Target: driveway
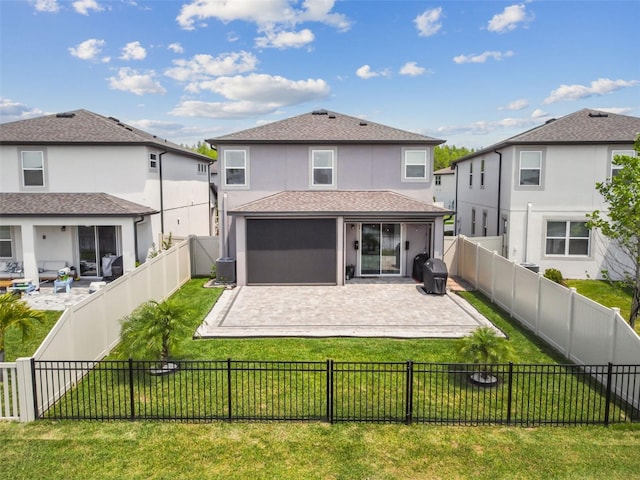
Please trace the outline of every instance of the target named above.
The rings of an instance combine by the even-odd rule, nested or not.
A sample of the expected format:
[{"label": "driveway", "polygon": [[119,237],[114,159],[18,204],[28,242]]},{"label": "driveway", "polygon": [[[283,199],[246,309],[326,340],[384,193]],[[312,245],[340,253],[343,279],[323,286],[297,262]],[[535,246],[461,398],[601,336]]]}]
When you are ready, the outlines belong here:
[{"label": "driveway", "polygon": [[196,337],[207,338],[236,337],[348,337],[435,338],[453,338],[465,336],[478,327],[492,324],[463,299],[451,291],[442,296],[425,294],[418,284],[408,278],[391,283],[351,282],[344,286],[245,286],[225,290],[216,304],[196,333]]}]

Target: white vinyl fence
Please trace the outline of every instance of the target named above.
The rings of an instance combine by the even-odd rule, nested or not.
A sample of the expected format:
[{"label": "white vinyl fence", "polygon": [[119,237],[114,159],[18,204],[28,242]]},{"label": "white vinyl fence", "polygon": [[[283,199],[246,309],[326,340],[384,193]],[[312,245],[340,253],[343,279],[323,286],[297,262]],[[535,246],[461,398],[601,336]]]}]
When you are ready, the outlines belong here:
[{"label": "white vinyl fence", "polygon": [[[602,365],[610,362],[615,365],[640,365],[640,338],[621,316],[618,309],[607,308],[579,294],[573,289],[567,288],[547,279],[541,274],[535,273],[461,236],[454,246],[449,246],[449,257],[457,263],[451,267],[461,277],[470,283],[522,324],[551,345],[573,362],[583,365]],[[620,386],[618,394],[628,391],[630,398],[639,398],[640,378],[631,378],[630,383]]]},{"label": "white vinyl fence", "polygon": [[[80,302],[66,309],[33,356],[34,360],[53,360],[62,362],[66,360],[87,360],[87,372],[91,367],[92,363],[105,357],[119,342],[121,318],[133,312],[142,303],[152,300],[161,301],[169,297],[191,278],[191,271],[189,239],[180,242],[99,290]],[[33,407],[33,386],[31,376],[31,358],[17,359],[14,368],[19,381],[19,388],[13,387],[18,393],[19,416],[21,421],[29,421],[35,418]],[[86,372],[81,372],[72,378],[48,377],[45,386],[36,392],[36,399],[39,413],[45,410],[70,388],[74,386]],[[23,388],[23,380],[28,384]]]}]

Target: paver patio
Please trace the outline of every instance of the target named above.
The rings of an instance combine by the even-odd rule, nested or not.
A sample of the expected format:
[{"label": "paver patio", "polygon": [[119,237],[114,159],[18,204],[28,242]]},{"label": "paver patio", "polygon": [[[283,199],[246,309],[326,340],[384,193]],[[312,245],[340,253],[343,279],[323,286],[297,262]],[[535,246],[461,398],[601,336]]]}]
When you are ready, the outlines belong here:
[{"label": "paver patio", "polygon": [[478,327],[492,324],[463,299],[451,291],[446,295],[428,295],[411,278],[392,282],[350,282],[344,286],[245,286],[225,290],[195,335],[200,338],[282,336],[307,337],[331,337],[335,336],[413,338],[452,338],[465,336]]}]

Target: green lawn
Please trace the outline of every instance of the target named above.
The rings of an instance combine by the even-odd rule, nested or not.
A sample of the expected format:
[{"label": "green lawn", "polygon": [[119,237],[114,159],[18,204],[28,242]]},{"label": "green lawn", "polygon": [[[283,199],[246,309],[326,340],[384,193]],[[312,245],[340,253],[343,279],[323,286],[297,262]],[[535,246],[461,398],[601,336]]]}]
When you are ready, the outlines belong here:
[{"label": "green lawn", "polygon": [[[628,288],[624,288],[606,281],[600,280],[567,280],[568,287],[575,287],[578,293],[599,303],[607,307],[616,307],[620,308],[622,317],[628,322],[630,313],[632,297],[632,291]],[[635,330],[640,335],[640,322],[637,322]]]},{"label": "green lawn", "polygon": [[18,329],[12,328],[7,331],[5,338],[5,361],[12,362],[21,357],[28,357],[33,355],[46,336],[54,325],[62,313],[61,311],[54,311],[48,310],[42,312],[44,315],[44,320],[42,324],[34,324],[32,337],[24,341]]},{"label": "green lawn", "polygon": [[640,426],[512,428],[498,427],[447,427],[387,425],[264,423],[231,423],[197,424],[130,422],[41,422],[30,424],[0,423],[1,478],[16,480],[48,479],[53,480],[118,479],[244,479],[390,479],[624,479],[639,478]]}]

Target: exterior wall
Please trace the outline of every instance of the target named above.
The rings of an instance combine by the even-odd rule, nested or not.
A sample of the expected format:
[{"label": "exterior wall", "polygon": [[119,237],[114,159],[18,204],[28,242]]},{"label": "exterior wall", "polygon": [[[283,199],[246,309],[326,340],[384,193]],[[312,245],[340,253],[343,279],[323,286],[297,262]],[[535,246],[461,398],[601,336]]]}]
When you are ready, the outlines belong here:
[{"label": "exterior wall", "polygon": [[441,202],[443,207],[450,210],[455,210],[455,198],[456,178],[455,174],[451,174],[440,174],[441,183],[440,185],[436,185],[434,180],[433,192],[434,190],[434,202]]},{"label": "exterior wall", "polygon": [[[570,256],[546,255],[546,222],[551,221],[586,221],[586,214],[598,209],[606,212],[607,206],[595,189],[596,182],[605,180],[610,174],[611,150],[632,150],[632,144],[626,145],[579,145],[511,146],[500,150],[503,154],[501,216],[508,219],[505,235],[506,257],[516,262],[539,264],[541,272],[548,268],[557,268],[568,278],[600,278],[602,269],[610,269],[609,258],[617,253],[611,248],[607,239],[592,230],[590,238],[590,252],[588,256]],[[497,189],[491,188],[491,197],[486,197],[490,186],[486,184],[485,193],[468,187],[468,165],[470,159],[459,163],[458,198],[459,216],[458,233],[471,236],[469,220],[471,209],[475,207],[478,217],[485,208],[489,211],[489,235],[494,235],[497,231],[491,222],[497,222]],[[519,187],[519,160],[521,151],[542,151],[541,186]],[[491,178],[497,178],[497,154],[489,153],[484,155],[486,166],[491,168]],[[482,235],[480,222],[476,219],[476,235]],[[481,157],[474,158],[474,183],[476,169]]]}]

